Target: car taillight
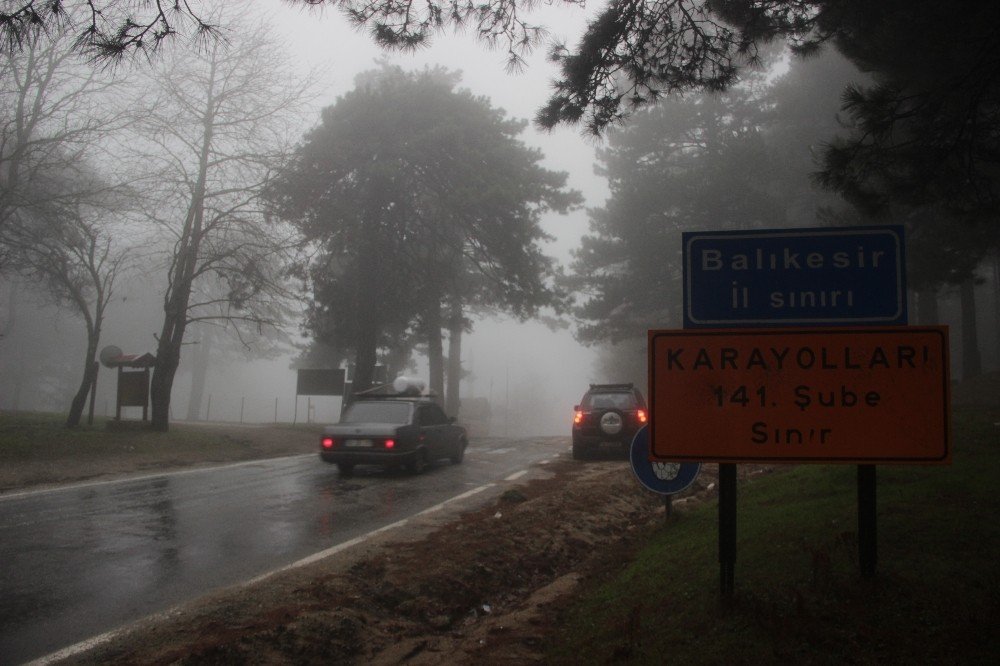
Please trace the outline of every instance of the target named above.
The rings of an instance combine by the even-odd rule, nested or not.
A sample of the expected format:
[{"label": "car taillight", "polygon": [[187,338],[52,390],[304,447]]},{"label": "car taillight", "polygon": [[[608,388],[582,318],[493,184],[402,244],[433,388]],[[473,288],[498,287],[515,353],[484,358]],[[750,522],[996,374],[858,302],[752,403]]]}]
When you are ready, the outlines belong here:
[{"label": "car taillight", "polygon": [[584,414],[581,410],[576,410],[574,416],[574,425],[578,425],[582,423],[583,418]]},{"label": "car taillight", "polygon": [[384,444],[386,449],[390,449],[394,448],[396,442],[392,439],[387,439]]},{"label": "car taillight", "polygon": [[335,446],[335,442],[334,438],[330,437],[323,437],[321,441],[322,447],[326,449],[330,449]]},{"label": "car taillight", "polygon": [[647,415],[645,410],[639,409],[637,412],[637,416],[638,422],[643,424],[647,422]]}]

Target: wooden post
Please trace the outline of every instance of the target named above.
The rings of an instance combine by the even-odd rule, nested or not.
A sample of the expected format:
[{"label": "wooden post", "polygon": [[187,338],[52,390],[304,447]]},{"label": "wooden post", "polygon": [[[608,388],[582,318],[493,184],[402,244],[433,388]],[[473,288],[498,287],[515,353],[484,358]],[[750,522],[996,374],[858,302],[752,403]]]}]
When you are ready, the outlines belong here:
[{"label": "wooden post", "polygon": [[120,365],[118,368],[116,398],[116,408],[115,419],[116,421],[121,419],[122,385],[123,368]]},{"label": "wooden post", "polygon": [[143,378],[145,394],[145,399],[143,403],[143,412],[142,421],[148,421],[149,397],[150,371],[148,367],[143,370]]}]

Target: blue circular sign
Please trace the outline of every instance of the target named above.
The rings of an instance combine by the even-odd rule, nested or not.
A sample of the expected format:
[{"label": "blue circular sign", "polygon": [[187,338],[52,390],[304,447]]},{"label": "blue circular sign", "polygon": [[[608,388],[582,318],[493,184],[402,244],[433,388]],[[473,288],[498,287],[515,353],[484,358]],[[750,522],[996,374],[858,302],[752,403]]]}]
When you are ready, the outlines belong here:
[{"label": "blue circular sign", "polygon": [[632,470],[640,483],[649,490],[661,494],[676,494],[689,487],[700,472],[701,463],[688,463],[654,462],[649,460],[650,448],[648,426],[643,426],[634,436],[630,449],[630,458]]}]

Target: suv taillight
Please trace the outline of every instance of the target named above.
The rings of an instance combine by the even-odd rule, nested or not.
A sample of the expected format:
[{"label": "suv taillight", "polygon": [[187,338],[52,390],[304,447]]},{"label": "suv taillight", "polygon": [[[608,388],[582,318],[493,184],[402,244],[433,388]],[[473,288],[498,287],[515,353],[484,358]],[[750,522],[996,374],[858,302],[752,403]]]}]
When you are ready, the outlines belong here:
[{"label": "suv taillight", "polygon": [[582,422],[584,414],[582,410],[576,410],[574,415],[574,419],[573,421],[574,425],[580,425]]},{"label": "suv taillight", "polygon": [[335,446],[335,442],[334,438],[330,437],[323,437],[321,441],[322,447],[325,449],[330,449]]},{"label": "suv taillight", "polygon": [[636,414],[637,415],[637,419],[640,424],[645,424],[647,421],[647,415],[645,410],[639,409]]}]

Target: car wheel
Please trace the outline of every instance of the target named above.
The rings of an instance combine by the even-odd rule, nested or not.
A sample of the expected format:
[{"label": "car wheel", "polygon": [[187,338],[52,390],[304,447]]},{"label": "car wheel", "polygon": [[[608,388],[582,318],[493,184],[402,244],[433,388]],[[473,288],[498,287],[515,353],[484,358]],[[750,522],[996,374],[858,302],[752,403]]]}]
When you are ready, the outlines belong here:
[{"label": "car wheel", "polygon": [[354,465],[349,463],[338,463],[337,465],[340,475],[346,477],[353,475]]},{"label": "car wheel", "polygon": [[414,474],[422,474],[428,467],[428,460],[426,451],[420,450],[415,456],[408,466],[410,472]]},{"label": "car wheel", "polygon": [[583,460],[587,458],[587,452],[583,445],[577,442],[578,441],[573,441],[572,448],[572,458],[575,460]]},{"label": "car wheel", "polygon": [[449,458],[453,464],[461,464],[464,458],[464,452],[468,443],[464,440],[461,440],[458,445],[458,450]]}]

